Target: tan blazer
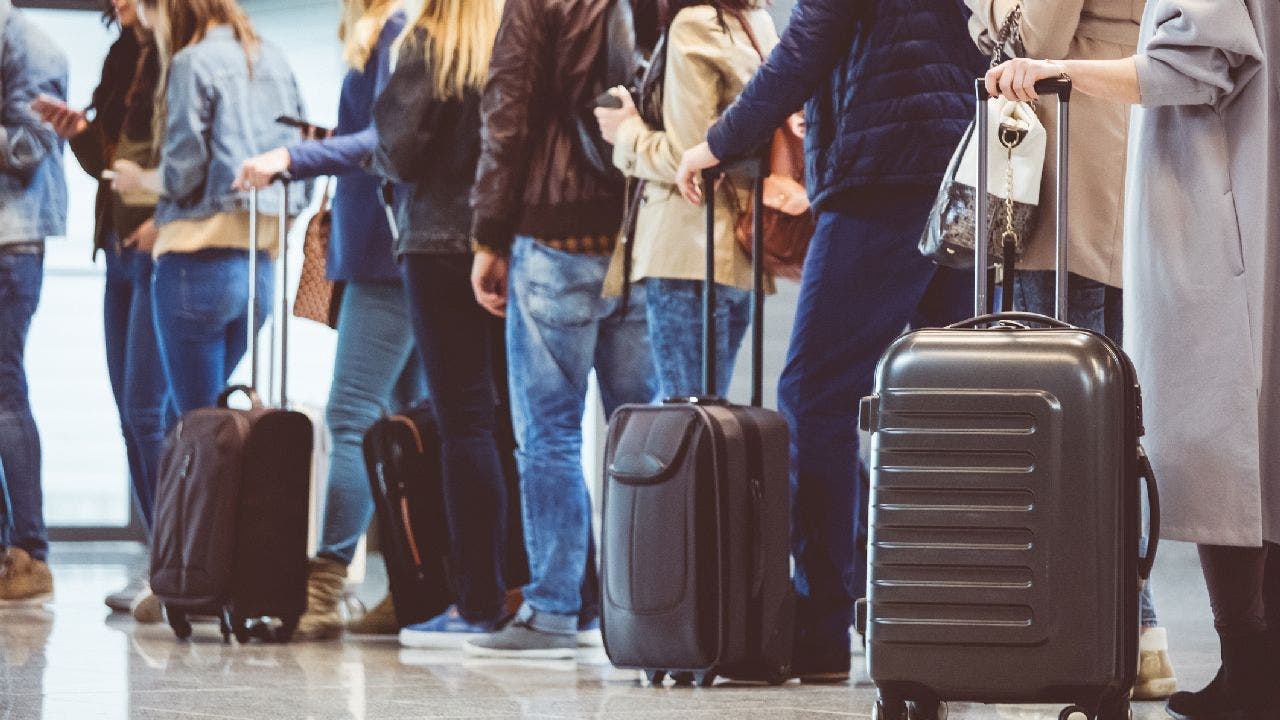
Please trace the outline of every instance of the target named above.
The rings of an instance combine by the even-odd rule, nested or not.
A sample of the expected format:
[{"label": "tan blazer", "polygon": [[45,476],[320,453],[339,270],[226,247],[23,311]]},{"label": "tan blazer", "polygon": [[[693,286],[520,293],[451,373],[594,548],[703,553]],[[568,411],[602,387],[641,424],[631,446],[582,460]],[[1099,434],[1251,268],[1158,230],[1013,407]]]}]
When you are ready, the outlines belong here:
[{"label": "tan blazer", "polygon": [[[1123,287],[1123,220],[1126,153],[1130,108],[1077,93],[1072,97],[1070,150],[1068,270],[1114,287]],[[974,13],[969,29],[981,49],[988,51],[1002,22],[1014,5],[1023,5],[1022,35],[1027,56],[1042,59],[1119,59],[1135,53],[1145,0],[965,0]],[[1054,268],[1055,250],[1054,236],[1056,160],[1055,156],[1057,99],[1044,99],[1038,113],[1048,132],[1049,149],[1042,188],[1040,222],[1029,240],[1020,269],[1047,270]]]},{"label": "tan blazer", "polygon": [[[683,152],[704,140],[708,129],[742,90],[761,63],[746,34],[732,15],[723,15],[724,25],[713,6],[703,5],[682,9],[670,28],[663,103],[665,131],[650,130],[640,118],[631,118],[618,128],[613,163],[628,176],[649,181],[639,213],[633,255],[632,282],[648,277],[671,279],[703,279],[705,275],[705,209],[685,201],[673,184]],[[716,282],[748,289],[751,284],[751,259],[737,247],[732,231],[740,208],[747,208],[749,189],[742,183],[734,193],[724,189],[717,193]],[[779,38],[768,11],[757,9],[745,14],[767,57]],[[605,284],[605,294],[618,295],[622,282],[621,259],[624,246],[620,243]]]}]

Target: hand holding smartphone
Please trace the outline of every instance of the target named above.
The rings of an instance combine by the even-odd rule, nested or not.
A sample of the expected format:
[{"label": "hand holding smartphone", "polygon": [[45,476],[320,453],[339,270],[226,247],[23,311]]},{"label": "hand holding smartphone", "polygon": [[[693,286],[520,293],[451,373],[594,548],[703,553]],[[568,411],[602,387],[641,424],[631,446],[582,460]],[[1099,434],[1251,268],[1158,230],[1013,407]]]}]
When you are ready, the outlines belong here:
[{"label": "hand holding smartphone", "polygon": [[88,126],[88,121],[83,111],[73,109],[64,101],[41,93],[30,104],[31,110],[39,115],[42,121],[49,124],[60,137],[67,138],[72,138],[85,131]]}]

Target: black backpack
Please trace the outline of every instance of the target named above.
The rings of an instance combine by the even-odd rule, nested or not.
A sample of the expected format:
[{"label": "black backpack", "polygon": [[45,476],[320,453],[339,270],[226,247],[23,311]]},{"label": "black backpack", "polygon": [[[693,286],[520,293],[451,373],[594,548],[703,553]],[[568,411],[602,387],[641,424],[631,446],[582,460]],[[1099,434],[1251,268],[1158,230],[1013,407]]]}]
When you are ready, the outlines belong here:
[{"label": "black backpack", "polygon": [[622,175],[612,164],[613,146],[603,138],[594,114],[595,99],[610,88],[620,85],[630,87],[634,84],[642,67],[641,55],[637,48],[634,13],[630,0],[610,0],[605,16],[605,42],[596,64],[596,78],[586,106],[577,109],[571,118],[575,143],[586,165],[598,175],[608,179],[621,180]]}]

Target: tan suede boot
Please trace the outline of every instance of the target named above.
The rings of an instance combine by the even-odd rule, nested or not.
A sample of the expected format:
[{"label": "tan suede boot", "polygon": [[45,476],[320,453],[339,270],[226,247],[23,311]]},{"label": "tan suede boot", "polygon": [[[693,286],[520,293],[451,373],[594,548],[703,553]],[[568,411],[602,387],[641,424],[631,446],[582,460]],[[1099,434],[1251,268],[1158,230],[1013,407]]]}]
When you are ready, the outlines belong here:
[{"label": "tan suede boot", "polygon": [[308,603],[306,612],[300,619],[298,627],[293,637],[295,641],[311,641],[336,639],[340,637],[343,629],[340,605],[347,575],[347,567],[339,562],[324,558],[317,558],[309,561],[308,576]]},{"label": "tan suede boot", "polygon": [[25,550],[15,547],[9,547],[0,566],[0,602],[9,603],[31,603],[42,602],[51,598],[53,591],[53,582],[50,570],[46,562],[33,559]]},{"label": "tan suede boot", "polygon": [[349,623],[346,628],[349,633],[365,635],[398,635],[400,627],[396,618],[392,597],[389,593],[374,608],[370,610],[362,617]]}]

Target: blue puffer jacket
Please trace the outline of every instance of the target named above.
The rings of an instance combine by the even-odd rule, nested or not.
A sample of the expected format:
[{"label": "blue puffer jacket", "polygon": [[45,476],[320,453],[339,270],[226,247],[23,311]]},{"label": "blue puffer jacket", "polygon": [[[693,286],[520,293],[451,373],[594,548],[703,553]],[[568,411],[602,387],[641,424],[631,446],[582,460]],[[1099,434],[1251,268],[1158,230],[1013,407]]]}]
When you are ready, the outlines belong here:
[{"label": "blue puffer jacket", "polygon": [[714,155],[725,161],[741,158],[760,148],[787,115],[806,102],[806,152],[810,194],[816,211],[836,209],[851,201],[858,189],[908,185],[937,185],[974,111],[973,83],[986,66],[968,34],[966,14],[958,0],[799,0],[780,43],[756,76],[707,135]]}]

